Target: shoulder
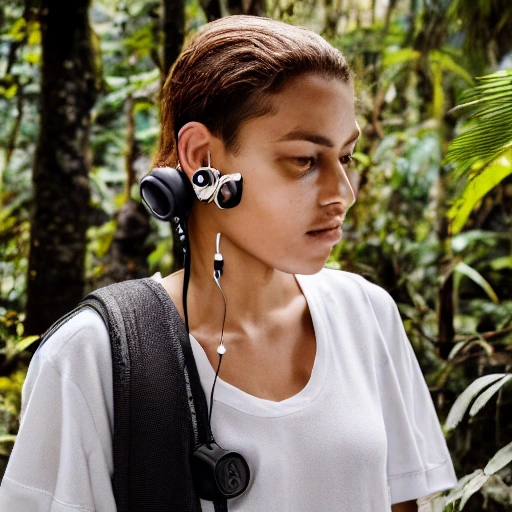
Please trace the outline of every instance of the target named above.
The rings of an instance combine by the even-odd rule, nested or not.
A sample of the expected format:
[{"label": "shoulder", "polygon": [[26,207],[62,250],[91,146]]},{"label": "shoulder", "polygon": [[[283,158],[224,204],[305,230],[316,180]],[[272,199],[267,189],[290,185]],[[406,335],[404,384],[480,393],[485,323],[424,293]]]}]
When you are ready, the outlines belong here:
[{"label": "shoulder", "polygon": [[381,287],[372,283],[360,275],[340,270],[325,268],[316,274],[307,276],[298,276],[299,283],[303,286],[325,297],[331,298],[335,301],[349,302],[363,308],[371,308],[379,315],[388,313],[396,308],[394,301],[388,292]]},{"label": "shoulder", "polygon": [[111,362],[110,339],[106,326],[100,316],[90,308],[85,308],[64,322],[53,332],[47,337],[34,356],[33,363],[49,363],[59,374],[72,376],[78,368],[85,366],[96,366],[101,367],[107,363],[109,367]]},{"label": "shoulder", "polygon": [[394,342],[397,333],[403,334],[403,325],[395,302],[388,292],[381,287],[370,282],[360,275],[333,269],[324,269],[318,273],[310,276],[299,276],[298,281],[309,299],[313,299],[310,304],[316,304],[317,309],[324,312],[326,319],[346,329],[348,324],[359,329],[364,327],[367,336],[378,337],[383,345]]},{"label": "shoulder", "polygon": [[83,399],[93,417],[97,428],[102,432],[105,440],[113,423],[112,366],[112,358],[108,331],[100,316],[90,308],[85,308],[66,321],[48,336],[33,356],[23,388],[22,401],[22,418],[27,416],[27,408],[30,408],[31,398],[37,396],[37,400],[57,402],[57,398],[66,401],[65,409],[74,410]]}]

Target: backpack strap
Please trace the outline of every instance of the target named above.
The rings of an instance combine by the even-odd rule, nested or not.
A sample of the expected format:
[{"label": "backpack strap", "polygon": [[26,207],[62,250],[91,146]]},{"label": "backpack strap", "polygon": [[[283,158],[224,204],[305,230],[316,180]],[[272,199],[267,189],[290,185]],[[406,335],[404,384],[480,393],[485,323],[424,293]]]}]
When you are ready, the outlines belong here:
[{"label": "backpack strap", "polygon": [[[90,308],[98,313],[107,327],[111,343],[113,376],[114,412],[113,455],[114,461],[113,490],[118,512],[201,512],[201,505],[192,483],[190,461],[192,452],[200,446],[213,440],[208,418],[208,408],[193,355],[187,330],[172,301],[163,287],[152,278],[117,283],[97,290],[85,297],[76,308],[53,324],[42,337],[40,345],[44,344],[56,330],[85,308]],[[227,512],[227,500],[214,501],[215,512]]]},{"label": "backpack strap", "polygon": [[[114,460],[113,488],[118,512],[157,512],[170,511],[197,512],[201,510],[200,502],[193,488],[190,465],[191,453],[206,434],[204,425],[197,421],[197,406],[201,401],[193,391],[187,375],[180,338],[188,337],[182,321],[165,289],[151,278],[118,283],[95,291],[82,301],[81,306],[93,308],[103,319],[110,334],[113,364],[114,424],[113,442]],[[205,407],[206,398],[200,388]]]}]

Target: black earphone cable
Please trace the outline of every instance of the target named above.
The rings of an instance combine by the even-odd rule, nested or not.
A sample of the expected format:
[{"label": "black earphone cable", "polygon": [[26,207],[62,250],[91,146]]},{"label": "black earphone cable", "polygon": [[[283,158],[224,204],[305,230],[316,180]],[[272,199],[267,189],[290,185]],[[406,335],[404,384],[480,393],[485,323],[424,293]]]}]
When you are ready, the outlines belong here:
[{"label": "black earphone cable", "polygon": [[190,277],[190,246],[188,236],[188,232],[186,223],[185,219],[183,227],[183,233],[184,239],[181,241],[183,245],[182,249],[183,251],[183,262],[184,272],[183,291],[182,295],[183,305],[185,324],[187,335],[189,335],[189,324],[188,319],[187,298],[188,288]]},{"label": "black earphone cable", "polygon": [[211,429],[211,419],[213,407],[214,393],[215,387],[220,369],[223,355],[219,353],[219,360],[214,380],[212,387],[210,398],[210,405],[208,419]]},{"label": "black earphone cable", "polygon": [[[187,335],[190,335],[189,327],[187,301],[188,289],[190,278],[191,257],[189,240],[186,220],[185,220],[182,227],[183,233],[183,238],[180,240],[183,245],[183,262],[184,270],[183,293],[182,292],[183,302],[184,318]],[[219,353],[219,361],[215,375],[210,396],[210,403],[208,415],[208,419],[209,433],[211,437],[210,442],[214,442],[213,433],[212,435],[211,419],[213,407],[214,396],[214,392],[221,365],[223,354]],[[218,280],[220,273],[215,275],[215,281],[222,294],[224,303],[224,312],[221,333],[221,346],[222,346],[227,307],[225,295]]]},{"label": "black earphone cable", "polygon": [[[187,298],[188,288],[190,277],[190,246],[186,224],[186,219],[183,228],[183,232],[184,238],[182,239],[184,255],[184,271],[183,294],[183,305],[185,324],[187,336],[190,336],[188,319]],[[208,435],[209,439],[206,443],[207,449],[212,449],[212,444],[216,444],[213,435],[211,427],[211,416],[214,390],[222,359],[222,354],[219,354],[219,363],[212,388],[210,400],[210,408],[208,416]],[[214,508],[215,512],[228,512],[228,507],[226,498],[221,498],[213,500]],[[224,324],[223,322],[222,333],[223,337]],[[225,318],[226,311],[225,310],[224,317]]]},{"label": "black earphone cable", "polygon": [[[188,313],[187,303],[188,289],[190,278],[191,256],[190,246],[186,218],[180,222],[179,226],[182,228],[182,236],[179,238],[182,245],[183,255],[184,276],[182,297],[186,334],[188,338],[190,336]],[[211,449],[211,444],[215,442],[212,431],[209,417],[208,415],[207,433],[206,431],[207,437],[206,445]],[[193,357],[191,350],[190,352],[190,357]],[[185,358],[185,365],[187,365],[186,356]]]}]

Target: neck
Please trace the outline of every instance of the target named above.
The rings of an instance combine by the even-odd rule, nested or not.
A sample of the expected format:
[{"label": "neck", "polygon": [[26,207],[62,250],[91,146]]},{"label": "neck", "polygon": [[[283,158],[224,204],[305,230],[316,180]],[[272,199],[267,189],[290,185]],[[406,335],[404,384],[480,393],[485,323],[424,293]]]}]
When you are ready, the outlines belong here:
[{"label": "neck", "polygon": [[[221,236],[220,251],[224,260],[224,267],[220,282],[227,304],[225,331],[243,334],[254,330],[256,326],[271,326],[273,318],[279,318],[279,312],[290,305],[291,301],[302,295],[294,276],[270,267],[233,244],[227,236]],[[187,301],[190,331],[194,333],[198,331],[202,333],[218,333],[222,324],[224,305],[222,295],[213,278],[213,263],[216,250],[216,232],[206,232],[192,222],[190,227],[191,270]]]}]

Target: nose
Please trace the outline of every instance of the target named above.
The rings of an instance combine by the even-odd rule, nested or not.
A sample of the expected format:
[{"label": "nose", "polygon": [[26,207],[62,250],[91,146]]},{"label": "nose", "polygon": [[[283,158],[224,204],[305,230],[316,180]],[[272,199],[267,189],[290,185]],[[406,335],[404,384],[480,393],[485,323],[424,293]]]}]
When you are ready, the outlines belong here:
[{"label": "nose", "polygon": [[340,203],[345,211],[355,203],[356,195],[350,179],[344,166],[338,160],[326,169],[321,179],[320,205],[325,206],[336,203]]}]

